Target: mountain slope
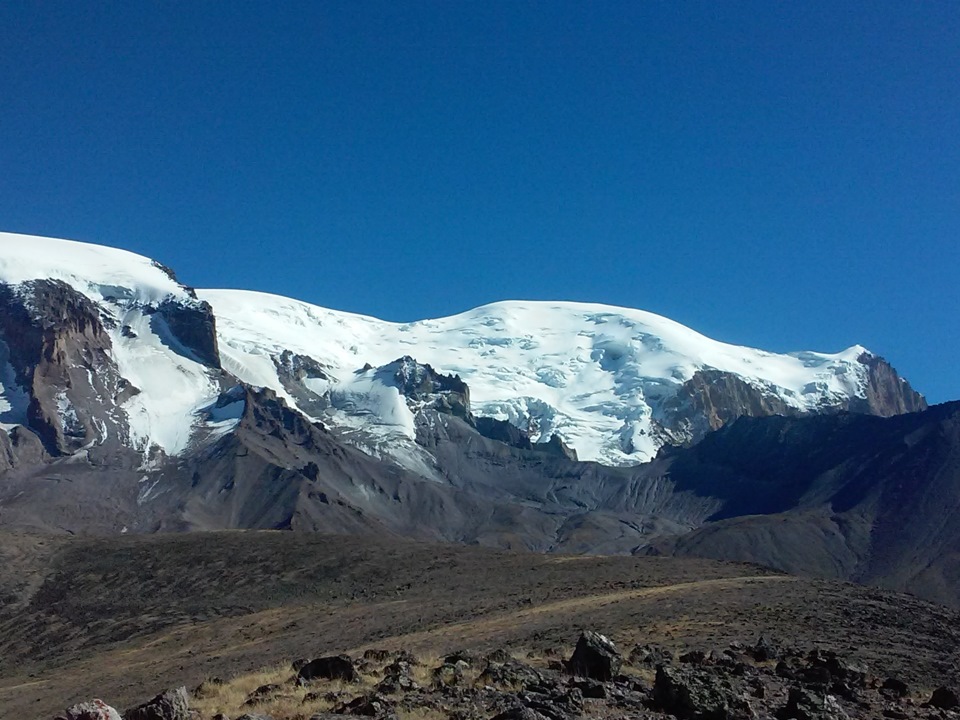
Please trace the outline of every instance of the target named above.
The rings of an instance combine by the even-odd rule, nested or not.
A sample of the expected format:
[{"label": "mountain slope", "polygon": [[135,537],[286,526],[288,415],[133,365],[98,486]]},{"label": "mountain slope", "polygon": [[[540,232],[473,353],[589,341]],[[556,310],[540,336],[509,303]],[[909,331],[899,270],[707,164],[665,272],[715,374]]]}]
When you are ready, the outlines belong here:
[{"label": "mountain slope", "polygon": [[715,342],[666,319],[640,311],[573,303],[499,303],[447,318],[402,325],[318,308],[293,300],[240,291],[196,291],[177,282],[171,271],[135,254],[77,243],[0,234],[0,526],[72,533],[114,533],[256,528],[420,538],[552,552],[701,554],[758,561],[783,569],[909,589],[954,604],[960,580],[954,559],[960,555],[957,407],[930,408],[888,364],[857,346],[840,354],[774,354]]},{"label": "mountain slope", "polygon": [[[467,382],[474,414],[510,422],[536,442],[557,436],[582,459],[627,466],[651,459],[664,444],[689,444],[740,415],[799,414],[846,410],[885,415],[922,409],[926,403],[887,364],[858,345],[836,354],[802,352],[784,355],[717,342],[665,318],[643,311],[580,303],[503,301],[448,318],[401,324],[325,309],[287,298],[242,291],[195,291],[178,283],[170,269],[126,251],[67,241],[0,233],[0,282],[5,288],[3,315],[24,314],[62,336],[58,323],[73,302],[97,331],[96,348],[87,343],[83,351],[100,353],[99,359],[69,360],[96,373],[104,369],[123,389],[89,389],[87,402],[66,393],[47,400],[47,424],[59,425],[56,448],[66,450],[61,437],[77,408],[98,398],[112,407],[113,436],[142,452],[176,456],[214,433],[228,432],[231,419],[211,415],[221,393],[238,383],[269,388],[307,416],[341,429],[353,444],[376,456],[389,455],[419,473],[424,461],[414,442],[416,408],[379,369],[406,355]],[[37,364],[7,362],[0,367],[2,384],[0,419],[7,427],[25,423]],[[104,418],[90,418],[72,448],[105,441]],[[57,288],[63,299],[51,307],[34,308],[38,282]],[[8,324],[3,333],[6,345],[23,345],[25,332]],[[18,347],[0,347],[0,360],[17,357]]]}]

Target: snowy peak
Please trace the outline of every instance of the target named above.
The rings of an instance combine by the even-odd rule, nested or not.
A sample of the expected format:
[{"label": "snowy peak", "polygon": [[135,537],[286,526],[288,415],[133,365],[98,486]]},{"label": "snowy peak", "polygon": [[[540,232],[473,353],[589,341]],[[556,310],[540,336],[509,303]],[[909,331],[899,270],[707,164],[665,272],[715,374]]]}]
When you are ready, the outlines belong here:
[{"label": "snowy peak", "polygon": [[[399,324],[327,309],[283,297],[248,291],[191,289],[177,282],[173,273],[152,260],[125,251],[68,241],[0,233],[0,284],[22,299],[31,281],[59,282],[87,300],[102,329],[103,338],[79,340],[74,361],[95,374],[107,369],[116,376],[109,405],[116,435],[140,451],[179,454],[208,437],[228,432],[238,419],[218,407],[223,389],[241,384],[273,391],[286,405],[313,421],[321,421],[369,454],[392,457],[409,467],[429,465],[415,439],[424,411],[431,409],[511,424],[533,443],[559,442],[576,451],[580,459],[616,465],[635,464],[652,458],[664,444],[688,444],[742,415],[797,414],[848,410],[886,415],[920,409],[926,404],[887,364],[858,345],[836,354],[809,352],[777,354],[715,341],[669,319],[639,310],[573,302],[498,302],[445,318]],[[37,394],[35,369],[10,362],[24,353],[22,333],[7,327],[0,350],[0,418],[9,426],[31,422],[24,409]],[[48,384],[67,383],[65,374],[47,373]],[[65,424],[71,411],[52,402]],[[63,389],[51,386],[42,391],[54,398]]]}]

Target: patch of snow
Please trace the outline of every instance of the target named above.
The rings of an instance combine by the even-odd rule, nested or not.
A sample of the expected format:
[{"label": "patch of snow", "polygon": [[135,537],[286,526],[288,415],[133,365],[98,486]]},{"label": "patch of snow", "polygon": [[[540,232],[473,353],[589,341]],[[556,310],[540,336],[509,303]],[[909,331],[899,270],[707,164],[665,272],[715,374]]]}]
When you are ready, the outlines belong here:
[{"label": "patch of snow", "polygon": [[[180,453],[188,446],[201,409],[212,404],[219,395],[219,387],[214,372],[202,364],[174,351],[168,343],[152,330],[151,317],[138,308],[123,310],[118,308],[121,322],[109,332],[113,346],[113,356],[121,375],[141,391],[122,405],[128,417],[130,436],[135,446],[146,452],[155,445],[171,456]],[[136,337],[131,337],[119,330],[125,325],[133,329]]]},{"label": "patch of snow", "polygon": [[584,459],[613,464],[632,464],[651,458],[659,448],[651,426],[661,405],[699,370],[714,369],[732,373],[783,398],[789,406],[811,411],[844,397],[863,396],[865,372],[857,358],[865,350],[858,345],[836,354],[807,352],[780,354],[718,342],[666,318],[639,310],[573,302],[499,302],[446,318],[399,324],[318,307],[287,298],[248,291],[204,290],[197,293],[215,308],[221,350],[232,359],[229,369],[245,381],[271,387],[291,402],[267,359],[286,350],[313,358],[330,370],[333,381],[328,389],[340,414],[334,420],[347,426],[371,423],[392,427],[409,437],[413,425],[400,398],[372,385],[368,373],[357,373],[358,365],[382,366],[407,354],[443,373],[458,374],[469,385],[474,413],[503,419],[531,432],[534,440],[546,440],[555,432]]}]

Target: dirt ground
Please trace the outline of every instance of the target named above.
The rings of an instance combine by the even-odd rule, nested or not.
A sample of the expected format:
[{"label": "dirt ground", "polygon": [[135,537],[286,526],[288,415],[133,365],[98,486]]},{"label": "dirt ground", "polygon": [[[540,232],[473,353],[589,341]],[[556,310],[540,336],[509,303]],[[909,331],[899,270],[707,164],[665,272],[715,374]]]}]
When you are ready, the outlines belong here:
[{"label": "dirt ground", "polygon": [[761,633],[792,645],[836,650],[865,662],[875,674],[895,674],[920,687],[937,685],[947,677],[959,677],[960,615],[942,606],[861,586],[786,576],[756,566],[687,559],[535,555],[466,547],[294,533],[237,531],[102,539],[0,535],[0,718],[49,718],[74,702],[100,697],[123,709],[174,685],[196,686],[206,678],[233,676],[297,658],[377,648],[404,649],[433,656],[458,649],[568,650],[584,627],[603,631],[626,652],[635,644],[658,643],[674,649],[723,647],[733,641],[754,642]]}]

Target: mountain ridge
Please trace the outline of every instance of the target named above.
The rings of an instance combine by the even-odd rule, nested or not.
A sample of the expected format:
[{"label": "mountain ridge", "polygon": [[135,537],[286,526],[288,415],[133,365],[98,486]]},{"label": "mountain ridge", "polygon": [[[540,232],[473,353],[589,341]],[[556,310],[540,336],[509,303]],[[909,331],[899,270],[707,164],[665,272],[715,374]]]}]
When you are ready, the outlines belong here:
[{"label": "mountain ridge", "polygon": [[[853,410],[884,415],[924,408],[926,402],[884,361],[857,344],[837,354],[805,352],[779,354],[717,342],[671,320],[644,311],[585,303],[503,301],[444,318],[397,324],[319,307],[288,298],[250,291],[195,290],[179,283],[173,271],[150,259],[124,251],[69,241],[0,234],[0,282],[17,294],[23,282],[63,282],[95,305],[110,341],[106,354],[117,364],[116,372],[140,392],[122,402],[132,442],[148,454],[154,446],[174,457],[191,443],[190,429],[231,382],[273,389],[293,407],[318,420],[357,431],[359,445],[382,453],[399,444],[407,447],[396,459],[404,462],[414,438],[414,414],[394,386],[364,369],[382,367],[407,355],[469,384],[475,414],[510,423],[542,443],[556,435],[582,458],[619,466],[648,461],[665,444],[691,444],[741,414],[803,413]],[[299,377],[283,376],[291,359],[300,365]]]}]

